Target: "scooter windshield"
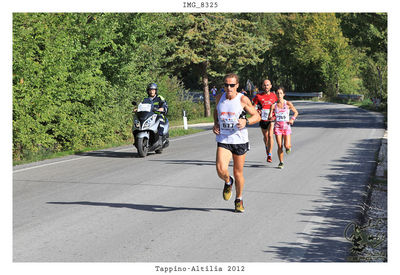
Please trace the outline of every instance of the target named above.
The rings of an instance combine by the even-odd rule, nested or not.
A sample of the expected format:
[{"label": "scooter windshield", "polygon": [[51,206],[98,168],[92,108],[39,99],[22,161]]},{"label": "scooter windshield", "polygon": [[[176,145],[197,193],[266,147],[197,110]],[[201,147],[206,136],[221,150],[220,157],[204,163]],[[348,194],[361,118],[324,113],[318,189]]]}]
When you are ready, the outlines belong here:
[{"label": "scooter windshield", "polygon": [[152,109],[152,104],[146,103],[140,103],[138,107],[137,112],[150,112]]},{"label": "scooter windshield", "polygon": [[137,116],[139,120],[144,121],[153,114],[153,105],[152,101],[148,98],[146,98],[138,105]]}]

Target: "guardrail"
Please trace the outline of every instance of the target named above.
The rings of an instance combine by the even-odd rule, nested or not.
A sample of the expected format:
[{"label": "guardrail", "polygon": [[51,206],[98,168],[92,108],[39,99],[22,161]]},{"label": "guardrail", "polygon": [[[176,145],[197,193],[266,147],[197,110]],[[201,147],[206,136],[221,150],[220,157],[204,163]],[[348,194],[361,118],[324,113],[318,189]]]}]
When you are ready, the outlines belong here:
[{"label": "guardrail", "polygon": [[316,97],[321,98],[323,95],[323,93],[321,92],[302,93],[298,92],[285,92],[285,96],[294,97]]},{"label": "guardrail", "polygon": [[[309,93],[291,92],[287,92],[286,91],[285,96],[292,97],[307,97],[314,98],[312,97],[322,98],[323,94],[323,92],[313,92]],[[361,101],[364,100],[364,95],[348,94],[339,94],[338,93],[337,98],[342,99],[349,99]]]},{"label": "guardrail", "polygon": [[339,94],[336,96],[340,99],[349,99],[361,101],[364,100],[364,95],[348,94]]}]

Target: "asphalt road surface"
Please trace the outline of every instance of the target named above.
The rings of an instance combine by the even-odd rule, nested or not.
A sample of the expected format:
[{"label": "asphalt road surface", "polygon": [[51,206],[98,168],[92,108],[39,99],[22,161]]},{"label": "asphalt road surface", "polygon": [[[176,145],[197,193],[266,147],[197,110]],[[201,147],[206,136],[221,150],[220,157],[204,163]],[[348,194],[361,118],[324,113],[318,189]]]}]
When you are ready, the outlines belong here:
[{"label": "asphalt road surface", "polygon": [[292,262],[342,262],[348,259],[350,244],[344,237],[344,230],[349,223],[356,220],[359,214],[368,179],[375,168],[375,158],[384,132],[382,115],[347,105],[300,101],[294,101],[300,115],[293,126],[292,153],[284,156],[285,169],[277,169],[276,142],[273,151],[273,164],[266,163],[260,128],[249,127],[251,150],[247,155],[244,172],[245,180],[244,198],[245,213],[234,213],[234,196],[227,202],[222,199],[223,182],[217,177],[215,166],[216,138],[211,130],[171,140],[170,145],[161,155],[151,154],[145,158],[139,158],[133,146],[115,148],[14,167],[13,176],[13,261],[18,262]]}]

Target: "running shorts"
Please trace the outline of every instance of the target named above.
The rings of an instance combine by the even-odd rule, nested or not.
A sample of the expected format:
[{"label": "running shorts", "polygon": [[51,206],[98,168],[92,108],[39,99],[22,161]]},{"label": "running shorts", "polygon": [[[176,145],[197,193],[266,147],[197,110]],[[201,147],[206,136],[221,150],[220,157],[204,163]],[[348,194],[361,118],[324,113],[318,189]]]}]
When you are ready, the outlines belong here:
[{"label": "running shorts", "polygon": [[259,123],[259,126],[263,129],[268,129],[268,128],[271,123],[271,121],[265,121],[261,120]]},{"label": "running shorts", "polygon": [[277,135],[290,135],[291,133],[291,127],[289,123],[285,121],[278,121],[280,122],[275,122],[274,129],[274,134]]},{"label": "running shorts", "polygon": [[249,142],[242,144],[231,144],[219,143],[218,141],[217,146],[218,147],[220,147],[224,148],[228,150],[233,154],[238,155],[243,155],[247,153],[250,149]]}]

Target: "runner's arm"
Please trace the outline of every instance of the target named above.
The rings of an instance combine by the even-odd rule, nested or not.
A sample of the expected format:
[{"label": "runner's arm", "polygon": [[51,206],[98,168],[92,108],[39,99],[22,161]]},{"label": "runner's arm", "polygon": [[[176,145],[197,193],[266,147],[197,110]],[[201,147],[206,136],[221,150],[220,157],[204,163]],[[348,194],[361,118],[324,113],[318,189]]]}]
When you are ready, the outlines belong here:
[{"label": "runner's arm", "polygon": [[251,102],[252,102],[253,105],[259,114],[261,115],[261,111],[262,107],[260,109],[260,105],[259,107],[260,104],[261,106],[260,101],[257,95],[256,95]]},{"label": "runner's arm", "polygon": [[275,107],[276,103],[275,103],[271,105],[269,114],[268,119],[270,121],[272,121],[273,113],[275,111],[273,111]]},{"label": "runner's arm", "polygon": [[298,115],[298,111],[297,110],[294,106],[290,101],[287,101],[287,105],[288,105],[290,110],[292,110],[294,114],[293,115],[290,119],[289,122],[291,124],[293,124],[295,119],[296,119]]},{"label": "runner's arm", "polygon": [[239,129],[241,129],[245,127],[248,121],[248,125],[251,125],[256,123],[260,121],[261,119],[260,115],[252,104],[249,98],[245,96],[242,96],[241,99],[241,103],[243,107],[244,110],[249,114],[250,114],[250,118],[246,119],[239,119],[238,126]]},{"label": "runner's arm", "polygon": [[252,104],[255,106],[257,106],[258,102],[259,101],[257,96],[255,96],[252,100]]},{"label": "runner's arm", "polygon": [[220,135],[220,129],[219,125],[218,116],[217,107],[221,97],[221,95],[217,95],[216,98],[216,103],[213,114],[214,121],[213,132],[218,135],[219,133]]}]

